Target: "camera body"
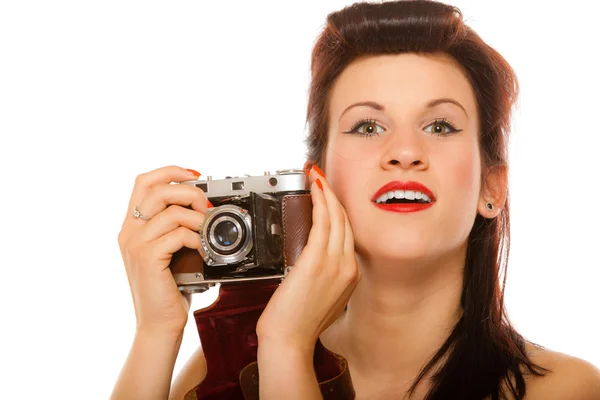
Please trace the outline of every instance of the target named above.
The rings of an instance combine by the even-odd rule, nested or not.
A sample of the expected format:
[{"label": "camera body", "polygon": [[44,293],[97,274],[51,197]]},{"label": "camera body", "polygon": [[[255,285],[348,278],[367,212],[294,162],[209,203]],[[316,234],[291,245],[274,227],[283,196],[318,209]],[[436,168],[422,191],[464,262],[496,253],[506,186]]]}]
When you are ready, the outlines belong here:
[{"label": "camera body", "polygon": [[182,182],[181,184],[193,185],[203,190],[214,207],[207,210],[204,222],[200,228],[201,246],[199,250],[184,248],[173,254],[170,267],[180,291],[201,292],[218,283],[252,280],[283,278],[306,244],[312,221],[312,206],[308,178],[302,169],[287,170],[279,170],[274,173],[265,172],[263,176],[228,177],[218,180],[207,179]]}]

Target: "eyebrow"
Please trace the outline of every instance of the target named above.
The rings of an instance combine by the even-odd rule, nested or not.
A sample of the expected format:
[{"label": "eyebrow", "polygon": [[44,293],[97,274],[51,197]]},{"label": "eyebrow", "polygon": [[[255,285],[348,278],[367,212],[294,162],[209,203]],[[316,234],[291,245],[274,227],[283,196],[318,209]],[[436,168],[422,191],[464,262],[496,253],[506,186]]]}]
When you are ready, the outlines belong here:
[{"label": "eyebrow", "polygon": [[[441,104],[448,103],[453,104],[457,106],[462,109],[465,114],[468,118],[468,115],[464,107],[457,101],[451,98],[439,98],[431,100],[426,104],[425,108],[433,108]],[[385,107],[378,103],[371,101],[365,101],[361,102],[353,103],[344,110],[340,116],[340,120],[346,112],[352,108],[360,106],[366,106],[374,109],[378,111],[384,111]]]}]

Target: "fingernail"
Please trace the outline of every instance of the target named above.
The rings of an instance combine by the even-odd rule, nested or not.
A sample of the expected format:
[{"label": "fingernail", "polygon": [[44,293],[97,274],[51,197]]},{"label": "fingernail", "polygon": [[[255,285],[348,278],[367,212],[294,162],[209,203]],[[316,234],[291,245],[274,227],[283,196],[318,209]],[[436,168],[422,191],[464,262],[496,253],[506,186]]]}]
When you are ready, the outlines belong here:
[{"label": "fingernail", "polygon": [[321,169],[316,165],[314,165],[313,168],[317,173],[323,177],[325,177],[325,175]]},{"label": "fingernail", "polygon": [[207,202],[207,208],[214,208],[214,206],[208,199]]},{"label": "fingernail", "polygon": [[186,169],[187,172],[192,175],[196,177],[198,177],[202,174],[192,169]]},{"label": "fingernail", "polygon": [[317,178],[316,181],[317,186],[322,190],[323,190],[323,187],[321,182],[319,178]]}]

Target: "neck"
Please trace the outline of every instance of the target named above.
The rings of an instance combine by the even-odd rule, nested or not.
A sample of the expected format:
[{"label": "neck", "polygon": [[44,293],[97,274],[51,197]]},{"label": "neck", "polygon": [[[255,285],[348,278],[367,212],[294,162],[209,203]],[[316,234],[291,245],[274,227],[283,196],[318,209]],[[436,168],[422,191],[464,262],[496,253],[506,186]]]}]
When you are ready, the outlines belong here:
[{"label": "neck", "polygon": [[340,346],[337,350],[348,358],[349,364],[355,366],[353,373],[363,377],[375,376],[395,382],[404,379],[411,382],[445,341],[462,314],[460,303],[463,281],[463,273],[466,249],[451,257],[419,264],[385,261],[376,262],[358,257],[363,277],[349,301],[347,310],[334,324],[335,340]]}]

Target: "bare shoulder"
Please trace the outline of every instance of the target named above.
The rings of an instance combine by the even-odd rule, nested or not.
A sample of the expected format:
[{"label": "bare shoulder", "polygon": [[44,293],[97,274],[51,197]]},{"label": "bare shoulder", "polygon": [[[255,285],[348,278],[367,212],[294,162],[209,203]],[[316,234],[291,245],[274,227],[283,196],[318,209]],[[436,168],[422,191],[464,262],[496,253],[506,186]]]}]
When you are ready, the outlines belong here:
[{"label": "bare shoulder", "polygon": [[190,357],[186,363],[172,383],[169,395],[169,400],[182,400],[187,393],[196,386],[206,377],[207,367],[202,347],[199,346]]},{"label": "bare shoulder", "polygon": [[541,366],[552,371],[541,377],[526,375],[527,393],[524,399],[531,400],[545,399],[578,400],[600,400],[600,370],[588,361],[559,352],[540,348],[528,343],[526,348],[534,364]]}]

